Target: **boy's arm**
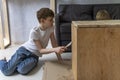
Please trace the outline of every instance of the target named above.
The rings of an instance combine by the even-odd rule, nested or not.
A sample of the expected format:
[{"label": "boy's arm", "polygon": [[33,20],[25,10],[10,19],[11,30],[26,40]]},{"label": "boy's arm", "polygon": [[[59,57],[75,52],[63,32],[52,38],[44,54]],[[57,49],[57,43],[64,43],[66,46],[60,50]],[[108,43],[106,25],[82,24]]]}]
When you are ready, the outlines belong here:
[{"label": "boy's arm", "polygon": [[48,54],[53,52],[57,52],[55,53],[59,54],[64,51],[65,47],[61,46],[62,47],[49,48],[50,49],[46,48],[48,49],[43,48],[40,42],[40,40],[34,40],[35,43],[38,49],[41,54]]},{"label": "boy's arm", "polygon": [[[50,37],[52,45],[52,47],[58,47],[54,34],[54,33],[55,32],[51,33]],[[61,64],[63,61],[61,55],[56,53],[56,55],[58,59],[58,60]]]},{"label": "boy's arm", "polygon": [[50,53],[55,52],[54,48],[48,49],[44,49],[41,44],[40,41],[41,40],[34,40],[35,43],[38,49],[41,54],[46,54]]}]

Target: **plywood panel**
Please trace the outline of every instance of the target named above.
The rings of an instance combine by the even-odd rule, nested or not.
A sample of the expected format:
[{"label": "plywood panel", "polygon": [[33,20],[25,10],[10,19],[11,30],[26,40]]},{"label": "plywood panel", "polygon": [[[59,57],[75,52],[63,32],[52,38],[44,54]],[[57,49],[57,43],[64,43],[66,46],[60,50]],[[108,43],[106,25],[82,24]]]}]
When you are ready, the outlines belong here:
[{"label": "plywood panel", "polygon": [[[76,27],[72,27],[72,29],[71,29],[73,33],[72,36],[72,53],[75,53],[73,54],[72,55],[72,69],[74,77],[75,80],[77,80],[77,76],[78,78],[77,73],[78,75],[77,70],[77,28]],[[72,26],[75,26],[73,23]]]},{"label": "plywood panel", "polygon": [[120,73],[120,28],[117,26],[115,26],[111,28],[106,28],[105,31],[105,55],[104,53],[105,59],[103,60],[107,63],[104,65],[103,64],[103,69],[107,71],[104,71],[104,76],[107,76],[107,79],[105,80],[120,80],[120,75],[119,77]]},{"label": "plywood panel", "polygon": [[7,45],[10,44],[10,37],[9,32],[8,19],[8,15],[7,8],[7,4],[6,0],[2,0],[2,8],[3,16],[4,20],[3,18],[4,24],[5,35],[5,39],[7,39],[7,44],[6,42]]},{"label": "plywood panel", "polygon": [[0,25],[0,31],[1,35],[0,33],[0,39],[1,43],[0,44],[0,48],[3,49],[10,44],[10,37],[9,32],[8,19],[7,5],[7,0],[0,0],[2,1],[1,5],[2,5],[1,11],[2,15],[2,17],[0,17],[1,22]]},{"label": "plywood panel", "polygon": [[120,44],[120,22],[119,20],[115,21],[111,20],[112,21],[86,21],[74,22],[72,25],[72,62],[73,60],[72,65],[74,77],[75,80],[120,80]]},{"label": "plywood panel", "polygon": [[2,32],[3,28],[2,30],[2,24],[1,15],[0,17],[0,48],[3,49],[4,49],[4,45],[3,34],[3,30]]},{"label": "plywood panel", "polygon": [[55,2],[56,4],[55,0],[50,0],[50,7],[55,13],[55,4],[56,6]]},{"label": "plywood panel", "polygon": [[104,34],[103,36],[104,32],[104,28],[80,28],[79,30],[78,28],[78,33],[76,34],[80,34],[79,35],[77,40],[78,42],[77,46],[78,44],[77,51],[78,51],[77,54],[77,59],[78,63],[77,66],[78,66],[77,70],[79,75],[78,74],[78,79],[76,80],[103,80],[101,79],[103,74],[102,69],[102,61],[104,57]]},{"label": "plywood panel", "polygon": [[57,62],[45,62],[44,69],[44,73],[43,71],[44,75],[43,73],[43,79],[41,80],[73,80],[73,76],[71,70],[71,61],[65,61],[65,64],[60,64]]}]

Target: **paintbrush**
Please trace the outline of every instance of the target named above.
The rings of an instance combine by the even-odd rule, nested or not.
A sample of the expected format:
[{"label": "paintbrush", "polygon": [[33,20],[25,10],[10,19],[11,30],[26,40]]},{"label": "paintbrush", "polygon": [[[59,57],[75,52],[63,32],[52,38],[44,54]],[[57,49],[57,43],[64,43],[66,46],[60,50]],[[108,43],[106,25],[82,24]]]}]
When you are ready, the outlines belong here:
[{"label": "paintbrush", "polygon": [[72,43],[72,41],[68,43],[65,47],[66,48],[68,48]]}]

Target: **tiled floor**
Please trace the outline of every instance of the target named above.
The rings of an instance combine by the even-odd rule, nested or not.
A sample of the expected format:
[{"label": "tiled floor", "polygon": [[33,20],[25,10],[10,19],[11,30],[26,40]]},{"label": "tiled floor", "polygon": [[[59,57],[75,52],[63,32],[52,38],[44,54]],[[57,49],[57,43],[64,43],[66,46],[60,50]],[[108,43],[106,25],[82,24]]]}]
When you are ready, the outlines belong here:
[{"label": "tiled floor", "polygon": [[[43,65],[45,61],[53,61],[57,60],[56,55],[54,53],[50,53],[52,54],[43,55],[43,57],[40,57],[39,60],[38,66],[31,72],[27,75],[13,74],[15,75],[9,76],[4,76],[0,71],[0,80],[14,80],[12,79],[17,80],[42,80],[43,72]],[[20,45],[13,45],[8,48],[4,50],[0,50],[0,58],[6,57],[7,59],[8,60],[9,60],[11,56]],[[71,59],[71,53],[63,53],[62,56],[63,59]],[[50,45],[49,44],[47,48],[50,48],[52,46]]]}]

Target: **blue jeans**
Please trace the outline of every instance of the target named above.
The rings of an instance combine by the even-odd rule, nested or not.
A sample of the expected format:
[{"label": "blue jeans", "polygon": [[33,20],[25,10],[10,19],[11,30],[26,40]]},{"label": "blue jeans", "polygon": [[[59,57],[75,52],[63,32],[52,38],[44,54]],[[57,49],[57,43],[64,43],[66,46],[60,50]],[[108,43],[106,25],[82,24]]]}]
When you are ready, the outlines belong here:
[{"label": "blue jeans", "polygon": [[20,73],[21,74],[27,74],[28,73],[37,65],[38,61],[38,56],[35,55],[23,47],[20,47],[11,58],[8,62],[4,60],[0,60],[0,69],[3,74],[7,76],[11,75],[16,71]]}]

